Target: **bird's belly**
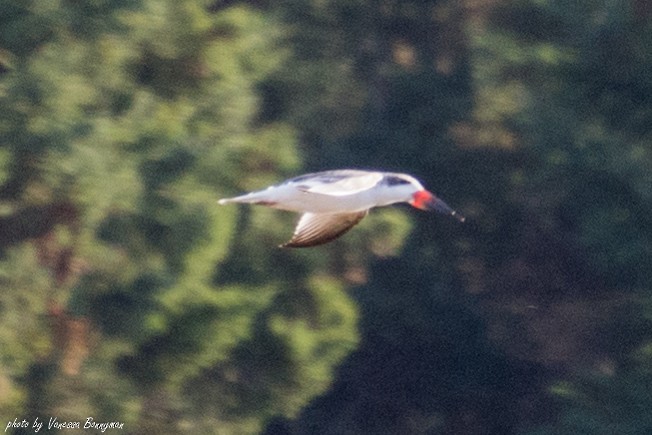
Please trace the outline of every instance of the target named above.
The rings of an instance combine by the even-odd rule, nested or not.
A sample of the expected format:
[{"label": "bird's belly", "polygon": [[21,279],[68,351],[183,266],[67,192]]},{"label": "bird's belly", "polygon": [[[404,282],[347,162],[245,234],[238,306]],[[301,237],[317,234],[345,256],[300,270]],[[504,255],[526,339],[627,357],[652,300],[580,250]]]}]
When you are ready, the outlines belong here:
[{"label": "bird's belly", "polygon": [[366,194],[336,196],[308,193],[301,193],[303,194],[289,196],[285,198],[279,198],[272,207],[285,210],[303,213],[343,213],[367,210],[375,206],[375,202]]}]

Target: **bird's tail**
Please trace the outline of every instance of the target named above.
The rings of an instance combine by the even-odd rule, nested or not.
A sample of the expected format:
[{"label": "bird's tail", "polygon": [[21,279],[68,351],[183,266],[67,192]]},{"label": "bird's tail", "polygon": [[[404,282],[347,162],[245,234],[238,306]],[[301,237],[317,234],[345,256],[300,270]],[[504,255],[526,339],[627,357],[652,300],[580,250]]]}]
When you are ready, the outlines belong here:
[{"label": "bird's tail", "polygon": [[271,201],[267,201],[259,192],[253,192],[247,194],[230,198],[225,198],[218,200],[218,204],[222,205],[234,203],[248,203],[255,204],[270,205],[275,203]]},{"label": "bird's tail", "polygon": [[237,197],[218,199],[218,204],[222,205],[234,203],[243,203],[252,202],[251,198],[247,198],[247,195],[243,195],[241,196],[237,196]]}]

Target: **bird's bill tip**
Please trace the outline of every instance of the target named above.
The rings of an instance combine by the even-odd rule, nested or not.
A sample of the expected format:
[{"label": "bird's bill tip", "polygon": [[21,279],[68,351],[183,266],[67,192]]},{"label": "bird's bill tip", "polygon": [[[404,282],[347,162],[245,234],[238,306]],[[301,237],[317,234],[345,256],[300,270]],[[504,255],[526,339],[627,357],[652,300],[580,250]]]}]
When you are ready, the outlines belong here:
[{"label": "bird's bill tip", "polygon": [[466,218],[455,211],[454,210],[451,214],[451,216],[452,216],[460,222],[462,223],[465,222]]}]

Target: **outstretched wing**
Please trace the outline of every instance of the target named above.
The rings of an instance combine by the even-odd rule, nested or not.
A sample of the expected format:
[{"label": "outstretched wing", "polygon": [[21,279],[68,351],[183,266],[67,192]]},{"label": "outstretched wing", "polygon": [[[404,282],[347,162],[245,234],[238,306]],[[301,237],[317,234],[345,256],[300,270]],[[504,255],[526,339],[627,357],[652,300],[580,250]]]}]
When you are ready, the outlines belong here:
[{"label": "outstretched wing", "polygon": [[335,171],[328,171],[320,173],[310,174],[289,180],[288,183],[300,190],[309,193],[316,193],[334,196],[343,196],[357,193],[371,188],[383,180],[383,174],[379,172],[372,172],[353,170],[339,170]]},{"label": "outstretched wing", "polygon": [[290,241],[280,246],[282,247],[311,247],[326,243],[339,237],[345,233],[358,223],[367,215],[368,211],[364,211],[349,213],[323,214],[307,213],[303,214],[299,221],[292,237]]}]

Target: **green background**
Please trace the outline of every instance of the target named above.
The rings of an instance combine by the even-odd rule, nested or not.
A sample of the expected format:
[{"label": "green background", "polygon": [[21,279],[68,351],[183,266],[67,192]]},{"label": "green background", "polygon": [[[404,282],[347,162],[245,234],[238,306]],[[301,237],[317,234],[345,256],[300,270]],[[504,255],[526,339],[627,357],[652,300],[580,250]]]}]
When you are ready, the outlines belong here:
[{"label": "green background", "polygon": [[[123,421],[121,433],[138,434],[647,434],[652,433],[652,141],[652,8],[647,1],[477,0],[256,0],[0,0],[0,428],[12,420]],[[307,172],[340,168],[367,168],[411,173],[468,218],[465,223],[402,206],[376,210],[351,232],[331,244],[303,251],[276,248],[290,237],[297,215],[259,207],[219,206],[215,201]]]}]

